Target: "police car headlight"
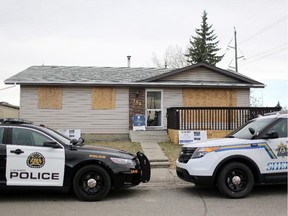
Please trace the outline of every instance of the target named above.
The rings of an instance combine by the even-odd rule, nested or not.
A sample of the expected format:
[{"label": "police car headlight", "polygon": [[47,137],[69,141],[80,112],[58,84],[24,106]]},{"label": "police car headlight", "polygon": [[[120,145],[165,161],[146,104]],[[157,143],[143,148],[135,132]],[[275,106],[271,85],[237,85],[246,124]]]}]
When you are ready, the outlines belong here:
[{"label": "police car headlight", "polygon": [[130,165],[136,165],[136,162],[135,161],[131,159],[121,158],[115,158],[111,157],[110,159],[115,163],[119,164]]},{"label": "police car headlight", "polygon": [[219,149],[221,147],[217,146],[219,147],[201,147],[197,148],[195,152],[193,154],[191,158],[193,159],[196,158],[200,158],[207,154],[208,153],[213,152]]}]

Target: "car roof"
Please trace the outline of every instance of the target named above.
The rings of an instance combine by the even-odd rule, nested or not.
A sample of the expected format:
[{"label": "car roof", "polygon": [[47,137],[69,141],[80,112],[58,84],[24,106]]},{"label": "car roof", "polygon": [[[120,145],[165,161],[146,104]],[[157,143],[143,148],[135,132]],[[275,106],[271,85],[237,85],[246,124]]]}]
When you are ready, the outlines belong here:
[{"label": "car roof", "polygon": [[265,118],[288,118],[288,112],[286,109],[285,111],[281,111],[269,113],[264,114],[263,116],[259,116],[258,118],[262,118],[260,119]]},{"label": "car roof", "polygon": [[5,119],[0,119],[0,124],[14,124],[12,125],[19,124],[26,124],[33,125],[33,122],[31,121],[26,120],[22,119],[12,118],[3,118]]},{"label": "car roof", "polygon": [[23,119],[13,118],[7,118],[5,119],[0,119],[0,126],[22,126],[28,128],[38,128],[38,129],[46,126],[42,125],[36,125],[31,121]]}]

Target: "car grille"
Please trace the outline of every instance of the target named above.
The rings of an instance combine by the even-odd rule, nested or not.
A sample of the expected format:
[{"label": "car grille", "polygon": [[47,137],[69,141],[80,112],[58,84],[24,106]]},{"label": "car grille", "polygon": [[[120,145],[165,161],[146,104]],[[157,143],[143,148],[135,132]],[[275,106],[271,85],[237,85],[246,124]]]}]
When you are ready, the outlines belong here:
[{"label": "car grille", "polygon": [[182,163],[187,163],[191,158],[196,149],[197,148],[183,147],[179,156],[178,161]]}]

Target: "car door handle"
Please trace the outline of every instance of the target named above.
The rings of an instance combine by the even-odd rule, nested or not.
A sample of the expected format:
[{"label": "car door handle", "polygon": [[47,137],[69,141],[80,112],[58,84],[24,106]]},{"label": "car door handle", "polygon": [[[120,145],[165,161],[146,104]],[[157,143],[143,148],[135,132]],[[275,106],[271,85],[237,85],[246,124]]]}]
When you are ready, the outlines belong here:
[{"label": "car door handle", "polygon": [[11,150],[10,153],[13,153],[17,155],[24,153],[25,152],[20,149],[15,149],[17,150]]}]

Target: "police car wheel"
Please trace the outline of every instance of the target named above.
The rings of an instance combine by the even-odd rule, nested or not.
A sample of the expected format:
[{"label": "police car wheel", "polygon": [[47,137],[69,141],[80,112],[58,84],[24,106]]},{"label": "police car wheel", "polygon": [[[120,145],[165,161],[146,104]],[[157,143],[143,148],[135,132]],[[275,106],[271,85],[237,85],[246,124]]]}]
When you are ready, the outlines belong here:
[{"label": "police car wheel", "polygon": [[252,172],[249,167],[242,163],[234,162],[236,163],[232,163],[228,164],[221,169],[218,175],[217,181],[217,185],[220,192],[226,196],[230,197],[231,198],[243,198],[247,196],[252,190],[254,185],[254,177]]},{"label": "police car wheel", "polygon": [[75,175],[73,181],[73,188],[75,193],[80,200],[87,201],[97,201],[102,199],[107,195],[110,190],[111,186],[111,180],[109,175],[106,170],[105,171],[102,167],[95,165],[89,165],[80,169]]}]

